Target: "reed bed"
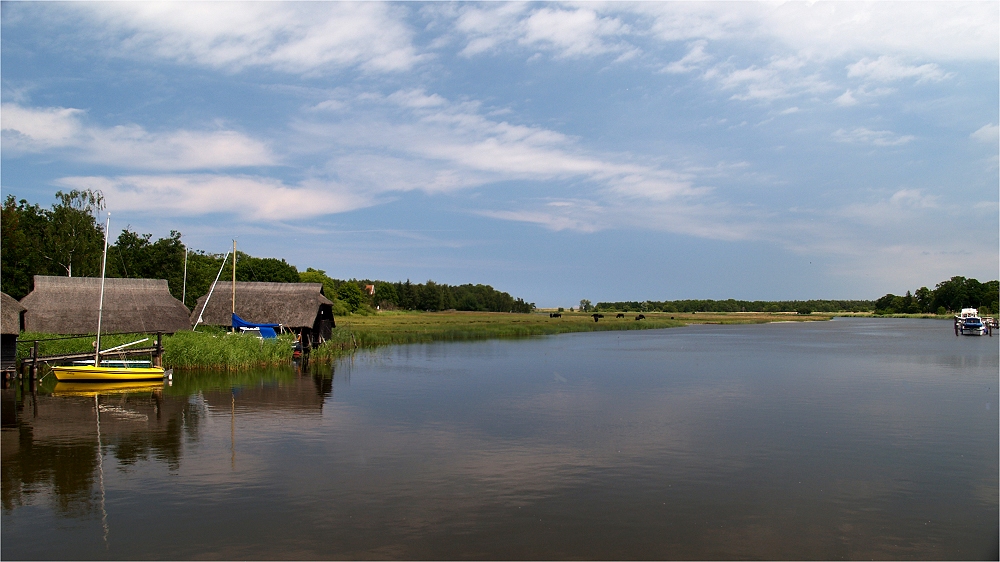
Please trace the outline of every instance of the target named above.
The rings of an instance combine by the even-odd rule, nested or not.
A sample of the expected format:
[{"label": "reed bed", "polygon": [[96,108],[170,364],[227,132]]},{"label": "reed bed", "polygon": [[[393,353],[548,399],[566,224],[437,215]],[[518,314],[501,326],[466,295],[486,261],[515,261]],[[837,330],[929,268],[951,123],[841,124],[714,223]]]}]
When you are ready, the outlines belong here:
[{"label": "reed bed", "polygon": [[[44,356],[77,353],[93,353],[96,335],[72,336],[60,335],[37,332],[23,332],[18,336],[17,355],[18,359],[25,359],[30,358],[34,340],[39,340],[39,355]],[[105,349],[147,338],[144,342],[130,346],[138,348],[155,346],[156,340],[156,334],[151,334],[129,333],[131,334],[101,334],[101,348]]]},{"label": "reed bed", "polygon": [[[235,334],[212,328],[204,331],[185,331],[163,337],[163,367],[179,369],[211,369],[227,371],[257,367],[288,364],[292,357],[292,346],[295,340],[292,334],[284,334],[275,339],[266,340],[250,334]],[[76,353],[92,352],[95,339],[93,335],[76,337],[30,332],[19,335],[18,358],[23,360],[30,357],[33,340],[39,340],[39,355],[43,356]],[[101,347],[105,349],[145,338],[150,338],[135,347],[149,347],[155,345],[156,334],[117,334],[101,336]],[[115,358],[114,352],[104,357]]]},{"label": "reed bed", "polygon": [[[331,338],[312,351],[311,360],[320,362],[328,361],[360,349],[369,349],[390,345],[437,342],[519,338],[577,332],[674,328],[694,323],[707,324],[740,324],[782,321],[813,321],[830,319],[832,314],[708,313],[644,313],[645,319],[635,321],[636,312],[626,313],[624,318],[616,318],[614,313],[606,313],[597,323],[588,313],[565,313],[559,318],[551,318],[548,313],[518,314],[450,311],[446,312],[382,312],[376,315],[339,317]],[[287,333],[271,340],[263,340],[253,335],[233,334],[217,328],[202,328],[195,332],[180,332],[164,337],[163,366],[181,370],[200,370],[231,371],[290,364],[294,337]],[[30,339],[48,340],[40,343],[40,354],[45,355],[93,351],[93,336],[65,339],[51,334],[23,333],[17,355],[23,359],[30,355]],[[141,339],[147,334],[102,335],[102,349]],[[148,341],[138,345],[145,347],[155,343],[155,334]]]},{"label": "reed bed", "polygon": [[284,334],[275,339],[262,339],[254,335],[222,332],[177,332],[165,340],[163,366],[178,369],[211,369],[228,371],[289,363],[292,358],[292,347],[295,340],[291,334]]}]

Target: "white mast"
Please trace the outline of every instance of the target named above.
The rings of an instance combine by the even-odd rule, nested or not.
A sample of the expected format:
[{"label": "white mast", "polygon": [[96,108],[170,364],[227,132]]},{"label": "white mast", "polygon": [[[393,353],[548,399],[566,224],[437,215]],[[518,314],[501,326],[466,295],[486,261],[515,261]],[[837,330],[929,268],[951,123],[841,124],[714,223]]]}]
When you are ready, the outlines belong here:
[{"label": "white mast", "polygon": [[203,305],[202,311],[200,313],[197,321],[192,330],[196,329],[199,324],[204,320],[202,316],[213,293],[216,285],[223,269],[228,258],[229,253],[227,252],[223,262],[217,275],[210,289],[210,291]]},{"label": "white mast", "polygon": [[105,284],[106,261],[107,255],[110,218],[110,213],[109,211],[106,223],[101,275],[101,284],[99,304],[99,311],[97,333],[95,347],[95,367],[99,367],[100,349],[100,342],[102,323],[103,304]]}]

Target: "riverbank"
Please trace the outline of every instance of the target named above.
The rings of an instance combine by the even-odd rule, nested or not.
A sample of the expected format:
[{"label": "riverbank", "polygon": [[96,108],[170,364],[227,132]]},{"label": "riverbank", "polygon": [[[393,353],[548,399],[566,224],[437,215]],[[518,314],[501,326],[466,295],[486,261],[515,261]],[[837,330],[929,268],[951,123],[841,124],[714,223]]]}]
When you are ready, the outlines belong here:
[{"label": "riverbank", "polygon": [[[558,317],[551,317],[550,312],[527,314],[447,311],[443,312],[383,312],[377,315],[340,317],[330,340],[312,352],[312,359],[321,361],[335,358],[357,349],[403,344],[512,338],[579,332],[674,328],[692,324],[750,324],[783,321],[822,321],[831,319],[834,314],[756,313],[623,313],[623,318],[617,318],[615,313],[606,313],[595,322],[592,313],[564,312]],[[640,314],[645,317],[636,321]]]},{"label": "riverbank", "polygon": [[[618,319],[615,313],[608,313],[595,322],[592,314],[576,312],[564,313],[554,318],[548,313],[517,314],[482,312],[393,312],[338,317],[331,339],[312,351],[311,358],[314,362],[325,362],[361,349],[403,344],[514,338],[579,332],[675,328],[692,324],[759,324],[763,323],[824,321],[836,316],[872,316],[864,313],[815,313],[807,315],[790,313],[643,313],[644,319],[635,320],[640,313],[631,312]],[[294,338],[287,333],[274,340],[262,340],[254,336],[229,334],[219,328],[202,328],[197,332],[182,332],[164,337],[163,366],[176,369],[211,369],[223,371],[286,364],[291,361]],[[30,353],[30,340],[40,339],[40,355],[90,351],[94,337],[62,338],[48,334],[23,333],[18,356],[23,359]],[[146,335],[125,334],[102,336],[102,349],[140,339]],[[927,319],[935,316],[918,315]]]}]

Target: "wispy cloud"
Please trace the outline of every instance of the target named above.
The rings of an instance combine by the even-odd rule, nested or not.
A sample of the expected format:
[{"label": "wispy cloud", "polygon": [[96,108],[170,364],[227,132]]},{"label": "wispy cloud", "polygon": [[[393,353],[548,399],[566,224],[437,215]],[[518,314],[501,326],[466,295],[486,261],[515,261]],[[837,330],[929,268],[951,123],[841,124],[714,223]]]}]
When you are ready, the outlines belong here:
[{"label": "wispy cloud", "polygon": [[745,68],[735,68],[730,64],[720,64],[704,72],[704,78],[716,81],[723,90],[737,90],[732,98],[738,100],[772,101],[807,94],[818,94],[828,92],[836,87],[824,79],[819,74],[807,72],[807,61],[797,56],[774,57],[764,66],[752,65]]},{"label": "wispy cloud", "polygon": [[883,130],[879,131],[872,130],[864,127],[858,127],[850,131],[843,129],[839,129],[832,134],[834,140],[838,142],[870,144],[878,146],[896,146],[908,143],[917,137],[910,135],[899,135],[890,131]]},{"label": "wispy cloud", "polygon": [[997,143],[1000,138],[1000,125],[989,123],[971,133],[969,137],[980,142],[989,143]]},{"label": "wispy cloud", "polygon": [[186,174],[182,175],[142,175],[111,177],[67,177],[57,180],[57,185],[73,189],[93,189],[102,191],[111,210],[186,216],[199,216],[215,214],[229,214],[245,219],[273,222],[307,218],[349,211],[372,205],[374,201],[340,185],[317,180],[307,180],[295,185],[288,185],[277,179],[252,176],[235,176],[211,174]]},{"label": "wispy cloud", "polygon": [[701,68],[702,65],[713,58],[705,52],[707,41],[701,40],[691,44],[687,53],[679,60],[670,63],[663,68],[664,72],[677,74],[689,72]]},{"label": "wispy cloud", "polygon": [[921,65],[907,65],[890,56],[881,56],[875,59],[864,58],[857,62],[847,66],[849,77],[866,79],[882,82],[890,82],[908,78],[915,78],[918,82],[927,81],[941,81],[949,76],[936,64],[929,63]]},{"label": "wispy cloud", "polygon": [[636,162],[587,150],[580,146],[578,140],[557,131],[538,126],[498,120],[486,114],[475,101],[453,102],[437,94],[429,94],[421,90],[402,90],[387,96],[363,95],[339,101],[350,107],[325,117],[313,115],[295,122],[292,127],[304,140],[300,150],[319,150],[341,153],[330,161],[329,167],[338,177],[369,190],[422,190],[430,193],[485,186],[513,180],[544,182],[559,180],[584,181],[592,189],[603,189],[621,196],[667,199],[702,193],[691,184],[692,177],[648,162]]},{"label": "wispy cloud", "polygon": [[250,67],[262,67],[277,71],[305,74],[354,67],[370,72],[391,72],[410,69],[421,57],[412,43],[413,32],[404,21],[407,12],[390,4],[378,2],[307,3],[265,2],[230,3],[226,2],[183,3],[183,9],[172,3],[126,3],[75,4],[86,17],[100,22],[108,38],[113,37],[116,54],[147,55],[183,63],[235,71]]},{"label": "wispy cloud", "polygon": [[550,53],[557,58],[573,58],[599,56],[614,54],[620,56],[637,51],[636,46],[622,39],[632,33],[630,27],[614,15],[603,16],[586,7],[546,6],[531,10],[528,5],[499,3],[495,4],[474,4],[460,8],[455,16],[454,31],[464,44],[460,54],[471,56],[504,48],[528,48]]},{"label": "wispy cloud", "polygon": [[268,165],[276,163],[277,159],[266,145],[239,132],[223,130],[209,131],[180,130],[154,133],[134,124],[105,127],[94,126],[85,122],[86,112],[80,109],[56,107],[34,108],[11,104],[3,104],[1,119],[4,151],[11,155],[59,150],[80,161],[118,166],[124,168],[155,170],[189,170]]}]

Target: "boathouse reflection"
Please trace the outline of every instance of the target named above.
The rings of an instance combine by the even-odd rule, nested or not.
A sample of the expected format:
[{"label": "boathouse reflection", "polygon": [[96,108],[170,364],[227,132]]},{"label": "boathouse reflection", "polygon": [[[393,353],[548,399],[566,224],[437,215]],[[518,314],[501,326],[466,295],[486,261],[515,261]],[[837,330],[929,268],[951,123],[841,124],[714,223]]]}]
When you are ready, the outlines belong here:
[{"label": "boathouse reflection", "polygon": [[130,466],[146,461],[164,463],[171,472],[180,468],[186,442],[200,441],[200,427],[207,417],[213,415],[233,415],[254,411],[275,412],[297,416],[321,416],[324,400],[333,394],[332,371],[312,375],[287,370],[276,379],[271,372],[258,377],[239,376],[239,385],[220,387],[218,377],[204,377],[205,386],[200,385],[197,375],[180,375],[188,378],[174,387],[156,385],[130,389],[113,389],[66,387],[61,383],[49,393],[32,394],[16,389],[3,389],[2,394],[2,428],[0,446],[0,502],[4,511],[49,500],[58,513],[71,517],[93,513],[98,510],[99,446],[106,476],[110,457],[117,461],[117,469],[128,471]]}]

